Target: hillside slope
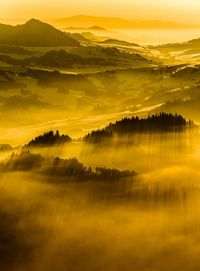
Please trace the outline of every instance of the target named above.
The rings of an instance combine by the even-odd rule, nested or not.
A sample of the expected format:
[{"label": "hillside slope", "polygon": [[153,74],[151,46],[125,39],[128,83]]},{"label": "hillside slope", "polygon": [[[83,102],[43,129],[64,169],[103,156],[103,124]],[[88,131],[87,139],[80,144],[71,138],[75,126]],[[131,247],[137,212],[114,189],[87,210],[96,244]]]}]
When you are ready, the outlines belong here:
[{"label": "hillside slope", "polygon": [[12,45],[16,45],[36,47],[65,46],[78,46],[80,45],[78,41],[69,36],[65,33],[57,29],[50,25],[34,19],[31,19],[26,23],[22,25],[12,26],[0,24],[0,43]]}]

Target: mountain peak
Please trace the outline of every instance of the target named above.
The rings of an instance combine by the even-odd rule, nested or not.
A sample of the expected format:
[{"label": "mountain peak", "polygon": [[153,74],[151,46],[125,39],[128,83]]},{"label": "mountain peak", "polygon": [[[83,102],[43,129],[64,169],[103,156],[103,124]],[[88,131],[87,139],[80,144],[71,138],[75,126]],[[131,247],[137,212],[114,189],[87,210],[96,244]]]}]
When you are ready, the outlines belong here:
[{"label": "mountain peak", "polygon": [[29,24],[34,24],[43,23],[37,19],[33,18],[32,18],[25,23],[26,25]]},{"label": "mountain peak", "polygon": [[32,26],[30,27],[39,26],[44,26],[42,27],[47,26],[53,28],[53,26],[50,26],[52,25],[46,23],[34,18],[32,18],[29,20],[23,25],[21,26]]},{"label": "mountain peak", "polygon": [[4,27],[4,26],[0,27],[0,42],[13,45],[44,47],[65,46],[70,46],[75,47],[81,44],[75,39],[69,36],[65,33],[56,28],[51,25],[36,19],[32,18],[24,24],[15,26],[10,29]]}]

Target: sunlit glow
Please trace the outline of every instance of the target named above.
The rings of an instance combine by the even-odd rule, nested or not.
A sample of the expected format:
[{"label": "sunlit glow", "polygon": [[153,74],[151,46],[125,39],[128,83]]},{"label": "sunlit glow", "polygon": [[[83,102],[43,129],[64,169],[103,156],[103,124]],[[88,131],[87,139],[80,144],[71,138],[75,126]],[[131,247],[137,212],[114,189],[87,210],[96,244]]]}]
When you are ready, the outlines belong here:
[{"label": "sunlit glow", "polygon": [[200,271],[200,169],[200,85],[200,23],[199,19],[200,1],[195,0],[8,0],[0,0],[0,86],[0,271],[150,271]]},{"label": "sunlit glow", "polygon": [[148,19],[159,19],[198,23],[199,21],[198,13],[200,6],[200,2],[197,0],[182,0],[184,1],[177,0],[175,1],[171,0],[167,1],[151,0],[112,0],[108,1],[104,0],[101,1],[97,0],[92,1],[88,0],[80,0],[68,1],[60,0],[56,1],[38,0],[32,1],[34,0],[27,1],[21,0],[2,0],[0,4],[1,9],[0,14],[1,17],[12,17],[16,18],[23,17],[38,17],[42,18],[47,17],[62,17],[71,16],[77,14],[99,15],[108,16],[118,16],[133,19],[139,19],[143,20]]}]

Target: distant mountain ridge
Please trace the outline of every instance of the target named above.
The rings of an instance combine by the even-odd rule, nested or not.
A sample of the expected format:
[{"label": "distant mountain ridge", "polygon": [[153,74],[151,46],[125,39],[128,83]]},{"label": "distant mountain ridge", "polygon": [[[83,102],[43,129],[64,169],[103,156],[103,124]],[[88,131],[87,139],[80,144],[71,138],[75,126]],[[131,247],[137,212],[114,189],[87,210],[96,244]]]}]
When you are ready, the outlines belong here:
[{"label": "distant mountain ridge", "polygon": [[143,28],[150,29],[154,28],[166,29],[181,28],[179,29],[186,28],[192,28],[196,27],[196,26],[179,23],[175,22],[161,21],[157,20],[151,21],[135,21],[114,17],[109,17],[91,16],[81,15],[78,15],[74,16],[65,18],[61,18],[49,20],[50,22],[55,24],[56,25],[62,25],[66,27],[78,27],[85,28],[92,27],[98,25],[99,27],[108,28],[114,28],[118,29],[123,28],[136,28],[145,29]]},{"label": "distant mountain ridge", "polygon": [[48,24],[35,19],[32,19],[25,23],[25,24],[13,26],[9,25],[0,24],[0,43],[4,44],[36,47],[70,46],[75,47],[80,45],[78,41],[65,33],[59,30]]},{"label": "distant mountain ridge", "polygon": [[103,32],[107,32],[108,30],[104,28],[99,26],[83,27],[75,27],[71,26],[73,27],[67,27],[66,30],[71,31],[69,30],[73,31],[77,31],[75,30],[80,31],[92,31]]}]

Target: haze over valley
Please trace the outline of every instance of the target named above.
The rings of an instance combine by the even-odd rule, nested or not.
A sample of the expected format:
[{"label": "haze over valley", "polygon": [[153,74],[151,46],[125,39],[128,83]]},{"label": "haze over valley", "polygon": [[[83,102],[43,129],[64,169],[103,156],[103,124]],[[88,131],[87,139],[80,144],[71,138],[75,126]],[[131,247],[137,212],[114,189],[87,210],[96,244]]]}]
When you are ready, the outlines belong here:
[{"label": "haze over valley", "polygon": [[[146,0],[135,1],[134,5],[128,1],[118,1],[113,8],[98,14],[99,2],[79,4],[74,12],[76,2],[68,4],[68,10],[63,11],[67,3],[32,3],[19,5],[29,18],[25,20],[13,2],[16,12],[10,10],[8,2],[3,1],[2,6],[8,13],[0,19],[0,206],[0,269],[4,271],[67,271],[120,270],[161,271],[196,271],[200,268],[199,251],[200,218],[199,213],[200,179],[199,167],[200,161],[200,24],[196,15],[199,4],[192,0],[189,7],[185,0],[179,10],[175,4],[169,1],[177,13],[177,18],[165,12],[170,7],[152,0],[150,8]],[[102,1],[103,8],[113,4]],[[143,18],[135,11],[143,9]],[[129,13],[130,6],[135,12],[135,17]],[[183,17],[188,7],[188,18]],[[126,12],[123,18],[120,8]]]}]

